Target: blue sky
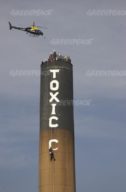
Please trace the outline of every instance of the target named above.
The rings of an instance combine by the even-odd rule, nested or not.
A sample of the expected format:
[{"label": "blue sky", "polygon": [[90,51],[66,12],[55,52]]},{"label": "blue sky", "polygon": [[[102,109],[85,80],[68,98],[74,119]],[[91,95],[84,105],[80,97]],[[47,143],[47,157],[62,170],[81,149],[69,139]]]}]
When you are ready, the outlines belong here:
[{"label": "blue sky", "polygon": [[[126,75],[112,75],[106,72],[117,72],[126,71],[126,59],[125,55],[126,49],[126,40],[125,36],[126,32],[126,14],[124,15],[98,15],[98,10],[102,11],[115,10],[117,14],[119,10],[126,10],[126,2],[122,0],[77,0],[79,1],[71,0],[66,1],[50,0],[43,1],[13,0],[8,1],[0,0],[0,21],[1,25],[0,36],[0,56],[1,60],[0,71],[0,191],[7,192],[23,192],[25,191],[38,192],[38,156],[39,122],[39,106],[40,82],[39,73],[41,61],[47,58],[50,53],[54,50],[63,54],[71,56],[74,70],[74,97],[76,102],[74,107],[75,123],[76,159],[76,170],[77,192],[107,192],[126,192],[126,155],[125,151],[126,145],[126,120],[125,116],[126,112]],[[9,31],[8,26],[8,21],[15,25],[26,26],[30,24],[34,21],[39,25],[47,27],[44,31],[46,38],[33,38],[22,32],[18,31]],[[11,11],[32,10],[43,10],[44,15],[13,15]],[[89,44],[70,44],[68,40],[73,39],[81,39],[81,43],[86,40],[91,40]],[[60,40],[62,39],[67,40],[67,44],[59,43],[58,45],[51,43],[56,39]],[[21,72],[27,72],[36,71],[38,75],[21,75]],[[107,75],[87,75],[93,72],[103,71]],[[95,15],[89,15],[88,12],[95,10]],[[46,14],[46,10],[51,10],[50,15]]]}]

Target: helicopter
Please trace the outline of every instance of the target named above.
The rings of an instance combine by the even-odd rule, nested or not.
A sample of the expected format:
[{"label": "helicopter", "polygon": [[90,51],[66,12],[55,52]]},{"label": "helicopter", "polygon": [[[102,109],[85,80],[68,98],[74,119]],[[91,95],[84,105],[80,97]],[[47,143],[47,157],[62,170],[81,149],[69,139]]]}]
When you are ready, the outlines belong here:
[{"label": "helicopter", "polygon": [[25,28],[14,26],[10,23],[12,22],[8,22],[9,24],[9,29],[12,30],[13,29],[20,30],[33,35],[34,36],[43,36],[44,34],[40,29],[41,27],[35,25],[35,23],[34,21],[32,25]]}]

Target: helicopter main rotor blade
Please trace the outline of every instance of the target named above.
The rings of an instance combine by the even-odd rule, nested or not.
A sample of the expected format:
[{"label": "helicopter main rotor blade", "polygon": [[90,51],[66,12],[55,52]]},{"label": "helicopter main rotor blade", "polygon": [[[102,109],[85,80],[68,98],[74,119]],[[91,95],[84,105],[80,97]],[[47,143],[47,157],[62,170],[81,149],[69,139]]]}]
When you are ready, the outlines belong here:
[{"label": "helicopter main rotor blade", "polygon": [[45,29],[49,29],[47,27],[41,26],[37,26],[37,27]]}]

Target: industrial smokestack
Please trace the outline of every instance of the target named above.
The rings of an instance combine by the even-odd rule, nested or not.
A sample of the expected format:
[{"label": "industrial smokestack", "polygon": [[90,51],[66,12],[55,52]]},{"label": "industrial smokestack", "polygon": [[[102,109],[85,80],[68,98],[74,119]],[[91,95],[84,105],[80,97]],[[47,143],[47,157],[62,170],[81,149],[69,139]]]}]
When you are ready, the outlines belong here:
[{"label": "industrial smokestack", "polygon": [[40,100],[40,132],[39,155],[39,192],[76,192],[75,179],[75,162],[74,139],[74,127],[73,104],[73,71],[71,61],[69,57],[65,57],[54,52],[49,57],[49,59],[41,64],[41,77]]}]

